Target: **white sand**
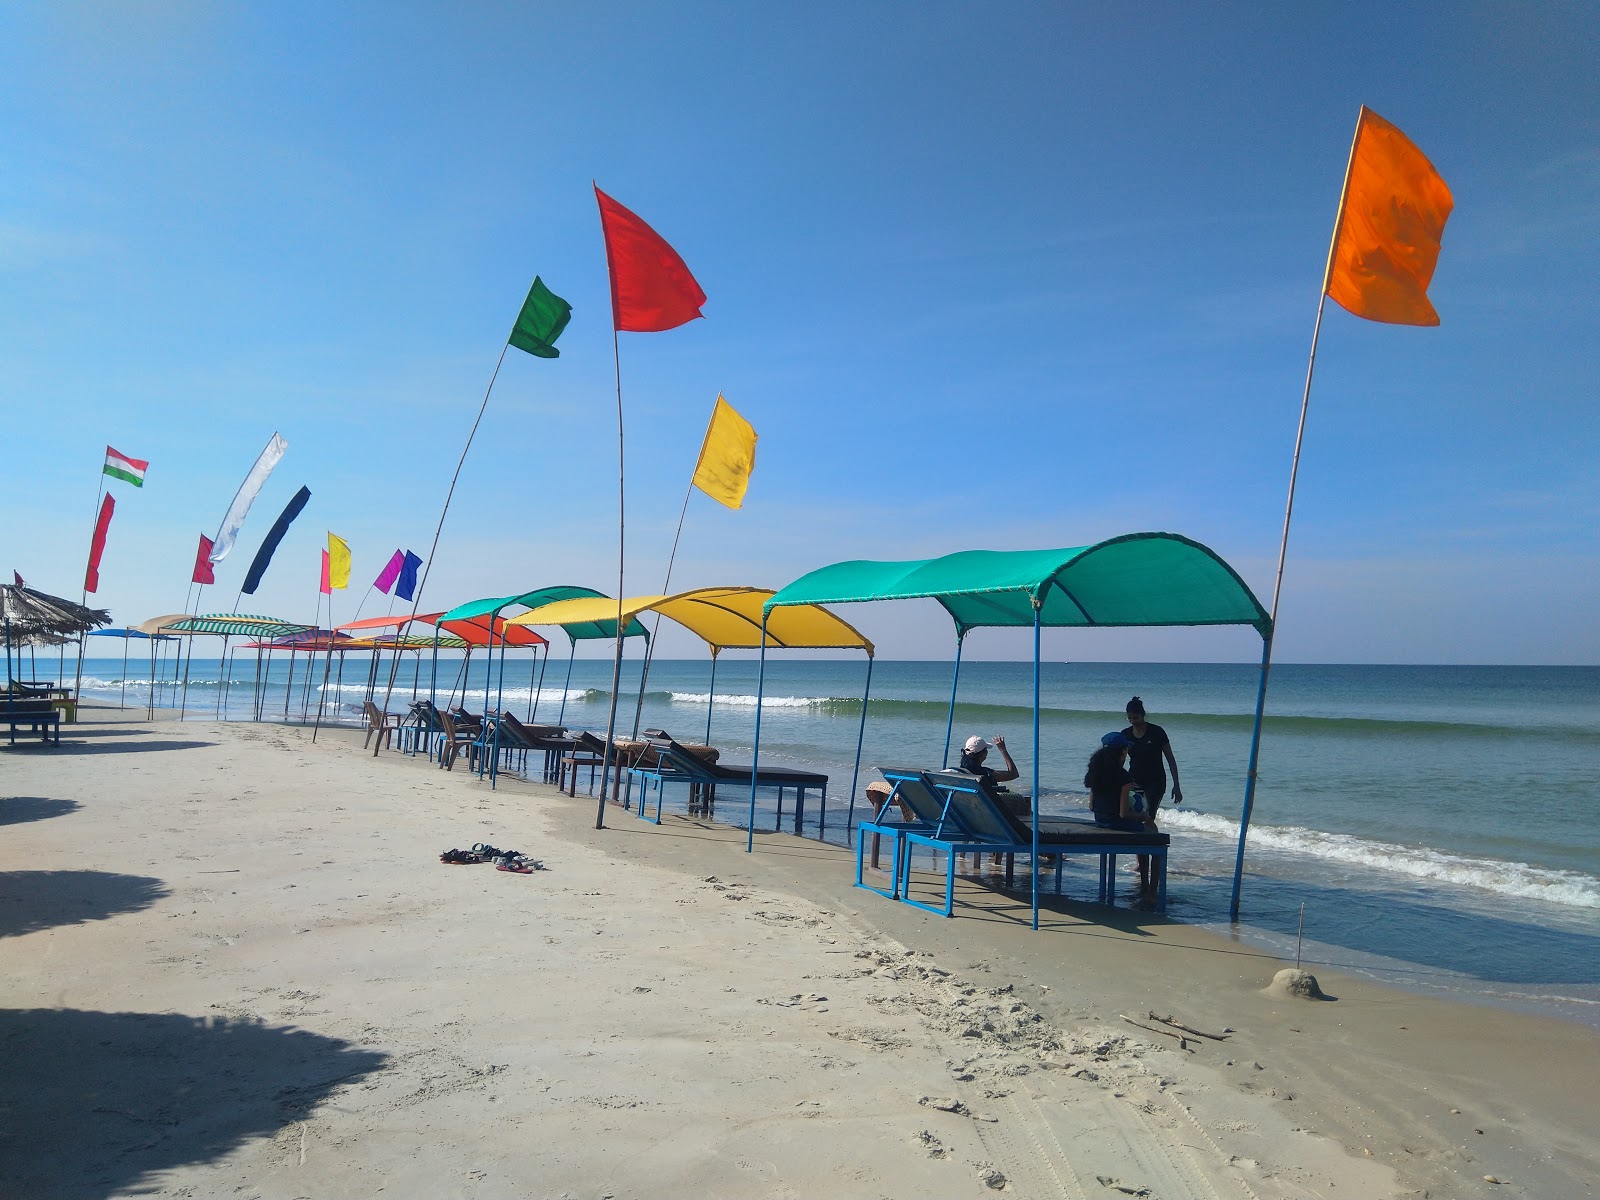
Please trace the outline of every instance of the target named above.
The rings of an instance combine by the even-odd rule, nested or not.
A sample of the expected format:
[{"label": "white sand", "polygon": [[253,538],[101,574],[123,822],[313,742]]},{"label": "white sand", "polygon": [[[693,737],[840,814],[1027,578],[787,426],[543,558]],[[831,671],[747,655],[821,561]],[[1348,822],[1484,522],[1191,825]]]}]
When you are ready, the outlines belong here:
[{"label": "white sand", "polygon": [[[0,1196],[20,1200],[147,1195],[213,1197],[965,1197],[1286,1197],[1593,1194],[1599,1038],[1576,1027],[1410,997],[1318,972],[1334,1003],[1261,996],[1280,963],[1190,929],[1085,905],[1067,905],[1034,935],[1005,901],[948,922],[854,889],[844,852],[770,833],[746,857],[743,834],[677,818],[658,828],[612,808],[607,831],[593,831],[594,802],[527,785],[488,785],[393,754],[368,758],[351,735],[264,726],[126,722],[116,713],[68,730],[67,747],[0,751],[0,1003]],[[532,853],[549,869],[527,876],[437,862],[439,851],[478,841]],[[1153,1010],[1230,1039],[1178,1041],[1124,1022]]]}]

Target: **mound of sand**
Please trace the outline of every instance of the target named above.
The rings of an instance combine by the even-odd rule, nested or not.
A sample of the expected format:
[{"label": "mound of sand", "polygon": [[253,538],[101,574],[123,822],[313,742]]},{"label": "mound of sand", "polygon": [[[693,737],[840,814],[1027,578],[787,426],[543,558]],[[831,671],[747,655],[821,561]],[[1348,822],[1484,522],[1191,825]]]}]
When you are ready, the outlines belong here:
[{"label": "mound of sand", "polygon": [[1294,968],[1286,968],[1277,972],[1271,984],[1263,990],[1263,994],[1277,999],[1332,1000],[1337,998],[1326,995],[1321,989],[1315,976],[1302,970]]}]

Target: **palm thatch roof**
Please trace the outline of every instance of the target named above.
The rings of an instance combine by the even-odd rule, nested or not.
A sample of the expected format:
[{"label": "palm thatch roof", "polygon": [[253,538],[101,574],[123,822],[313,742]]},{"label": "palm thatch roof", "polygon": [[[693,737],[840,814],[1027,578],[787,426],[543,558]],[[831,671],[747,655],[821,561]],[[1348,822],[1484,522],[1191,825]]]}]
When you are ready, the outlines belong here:
[{"label": "palm thatch roof", "polygon": [[48,644],[107,625],[112,621],[108,610],[92,608],[21,585],[0,585],[0,619],[9,626],[13,642],[42,638],[54,640],[38,643]]}]

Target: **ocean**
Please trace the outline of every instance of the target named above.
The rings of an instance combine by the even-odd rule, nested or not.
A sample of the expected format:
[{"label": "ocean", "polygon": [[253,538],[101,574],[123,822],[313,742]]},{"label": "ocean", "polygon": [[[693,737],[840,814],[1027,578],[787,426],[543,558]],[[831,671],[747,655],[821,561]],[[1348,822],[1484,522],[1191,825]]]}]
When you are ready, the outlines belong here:
[{"label": "ocean", "polygon": [[[1161,826],[1172,835],[1169,914],[1292,958],[1303,904],[1305,960],[1409,989],[1558,1015],[1600,1028],[1600,667],[1273,666],[1238,925],[1227,918],[1258,671],[1256,664],[1046,664],[1042,670],[1041,805],[1048,812],[1084,811],[1083,766],[1102,733],[1123,727],[1122,707],[1136,693],[1172,738],[1186,803],[1161,807]],[[824,837],[843,844],[866,661],[791,657],[769,659],[762,720],[762,761],[825,770],[833,779]],[[710,660],[655,662],[639,722],[692,742],[710,739],[729,762],[749,762],[754,731],[756,662],[724,654],[710,705]],[[859,787],[876,778],[872,765],[941,765],[952,667],[948,662],[881,662],[874,665]],[[964,662],[952,737],[1004,734],[1027,784],[1032,770],[1031,663]],[[545,722],[605,730],[610,661],[579,660],[568,685],[566,661],[552,660],[539,687],[525,658],[513,659],[490,701]],[[121,658],[85,661],[85,696],[142,708],[149,694],[149,665],[135,656],[124,675]],[[308,690],[303,656],[289,696],[285,663],[274,659],[262,696],[269,720],[315,711],[323,664],[316,662]],[[369,665],[355,654],[329,686],[328,718],[357,723]],[[220,662],[196,659],[189,670],[188,714],[212,718],[222,698]],[[439,662],[439,691],[480,712],[486,700],[481,656],[461,691],[458,660]],[[256,666],[241,656],[226,689],[228,716],[249,720]],[[428,691],[430,663],[402,667],[391,710]],[[632,730],[640,663],[626,663],[618,729]],[[1093,893],[1093,868],[1068,866],[1065,892],[1081,897]],[[743,798],[719,803],[718,819],[743,822]],[[40,654],[36,675],[53,678],[57,659]],[[772,802],[763,795],[757,826],[772,826]],[[819,813],[812,807],[806,832],[816,837]],[[177,705],[168,685],[158,703]]]}]

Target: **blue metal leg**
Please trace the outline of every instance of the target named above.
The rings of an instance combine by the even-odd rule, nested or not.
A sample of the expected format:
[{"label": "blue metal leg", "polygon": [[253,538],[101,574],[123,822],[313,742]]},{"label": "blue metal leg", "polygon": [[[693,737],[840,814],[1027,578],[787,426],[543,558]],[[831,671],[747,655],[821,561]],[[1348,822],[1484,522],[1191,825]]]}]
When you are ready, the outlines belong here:
[{"label": "blue metal leg", "polygon": [[956,854],[952,851],[947,855],[946,886],[944,916],[949,917],[953,915],[953,898]]}]

